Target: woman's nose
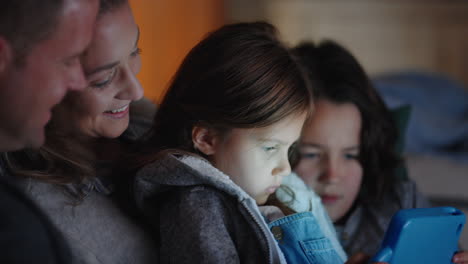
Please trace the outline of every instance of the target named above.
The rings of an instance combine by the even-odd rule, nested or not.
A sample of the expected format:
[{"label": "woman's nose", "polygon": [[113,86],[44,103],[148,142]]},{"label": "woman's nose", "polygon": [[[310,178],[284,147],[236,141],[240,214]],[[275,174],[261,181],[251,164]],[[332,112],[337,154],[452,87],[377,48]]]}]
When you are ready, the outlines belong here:
[{"label": "woman's nose", "polygon": [[127,66],[124,73],[122,86],[121,91],[117,94],[116,98],[123,100],[128,100],[135,101],[141,99],[143,96],[144,92],[142,87],[134,72],[129,68]]}]

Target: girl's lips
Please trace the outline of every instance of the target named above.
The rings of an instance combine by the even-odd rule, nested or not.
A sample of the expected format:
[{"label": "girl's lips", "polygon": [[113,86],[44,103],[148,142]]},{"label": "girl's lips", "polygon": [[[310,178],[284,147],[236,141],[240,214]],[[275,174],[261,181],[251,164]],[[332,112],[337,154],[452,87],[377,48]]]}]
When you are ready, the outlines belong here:
[{"label": "girl's lips", "polygon": [[273,193],[280,187],[278,186],[271,186],[266,189],[267,193]]},{"label": "girl's lips", "polygon": [[339,196],[335,195],[321,195],[321,199],[323,204],[331,204],[336,202],[337,200],[338,202]]},{"label": "girl's lips", "polygon": [[116,111],[115,109],[114,112],[110,111],[105,111],[103,114],[108,117],[114,118],[115,119],[119,119],[124,117],[128,114],[129,110],[129,105],[127,105]]}]

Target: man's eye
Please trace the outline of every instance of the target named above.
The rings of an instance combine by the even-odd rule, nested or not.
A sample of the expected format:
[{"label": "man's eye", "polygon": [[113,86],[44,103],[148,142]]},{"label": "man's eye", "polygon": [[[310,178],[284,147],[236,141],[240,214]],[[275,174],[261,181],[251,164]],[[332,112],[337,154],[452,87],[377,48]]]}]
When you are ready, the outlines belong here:
[{"label": "man's eye", "polygon": [[64,61],[64,65],[68,67],[71,67],[78,63],[79,63],[79,58],[77,57],[71,57],[73,58],[69,58],[65,60]]}]

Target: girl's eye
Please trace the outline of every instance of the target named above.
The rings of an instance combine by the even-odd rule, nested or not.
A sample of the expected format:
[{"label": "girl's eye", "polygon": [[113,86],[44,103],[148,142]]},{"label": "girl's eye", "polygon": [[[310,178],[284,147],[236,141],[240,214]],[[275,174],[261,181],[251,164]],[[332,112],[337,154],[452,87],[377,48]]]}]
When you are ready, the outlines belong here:
[{"label": "girl's eye", "polygon": [[270,152],[269,153],[274,151],[277,150],[277,146],[265,146],[264,148],[263,146],[263,150],[266,152]]},{"label": "girl's eye", "polygon": [[116,72],[116,68],[113,68],[110,74],[108,74],[104,80],[95,82],[92,82],[90,85],[95,88],[102,88],[106,86],[111,83],[114,77]]},{"label": "girl's eye", "polygon": [[130,56],[134,57],[140,54],[141,54],[142,50],[141,48],[138,48],[130,54],[132,55]]},{"label": "girl's eye", "polygon": [[320,157],[320,154],[318,153],[309,152],[307,153],[301,153],[301,158],[311,159],[315,159]]},{"label": "girl's eye", "polygon": [[347,153],[349,154],[345,154],[345,158],[348,160],[356,160],[360,157],[359,156],[358,154],[353,154]]}]

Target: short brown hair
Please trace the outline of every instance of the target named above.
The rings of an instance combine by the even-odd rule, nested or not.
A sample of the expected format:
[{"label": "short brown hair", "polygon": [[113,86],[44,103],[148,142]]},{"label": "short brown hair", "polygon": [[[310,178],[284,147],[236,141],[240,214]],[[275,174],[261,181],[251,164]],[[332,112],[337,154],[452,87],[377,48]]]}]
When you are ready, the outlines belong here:
[{"label": "short brown hair", "polygon": [[15,56],[15,60],[19,65],[28,54],[32,47],[42,40],[47,39],[57,26],[64,4],[64,0],[4,0],[1,2],[0,15],[0,36],[3,37],[11,43]]}]

